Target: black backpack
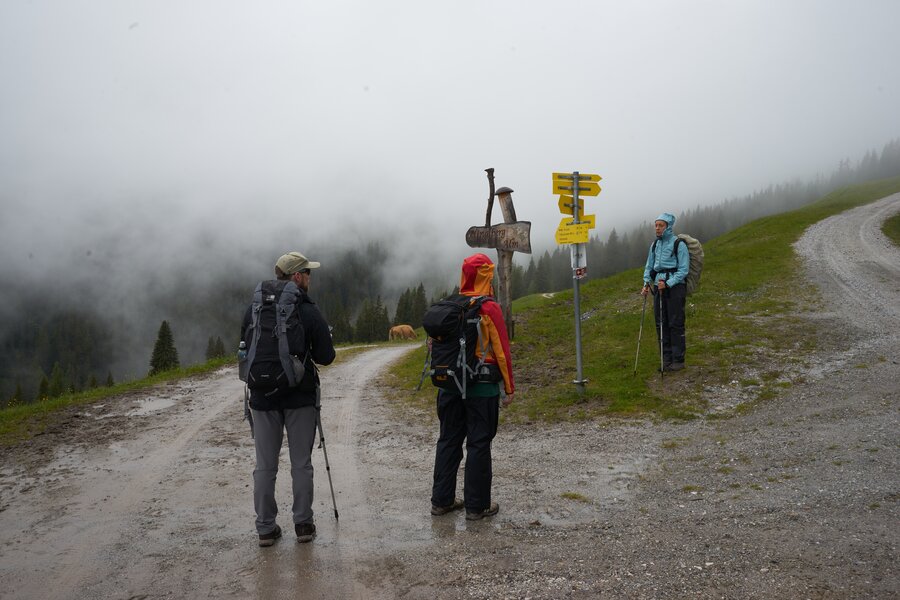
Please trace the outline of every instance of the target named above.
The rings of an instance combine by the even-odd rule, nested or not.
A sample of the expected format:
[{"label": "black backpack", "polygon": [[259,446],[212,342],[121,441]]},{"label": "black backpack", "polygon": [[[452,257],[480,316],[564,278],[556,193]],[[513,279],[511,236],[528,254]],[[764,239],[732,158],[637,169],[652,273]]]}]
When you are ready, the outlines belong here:
[{"label": "black backpack", "polygon": [[268,280],[258,284],[253,295],[250,324],[244,333],[244,342],[248,344],[246,355],[239,363],[239,378],[246,382],[249,389],[262,391],[270,395],[281,389],[297,387],[304,376],[307,350],[304,331],[299,315],[300,305],[303,301],[303,295],[294,282],[286,280]]},{"label": "black backpack", "polygon": [[[490,298],[484,296],[472,297],[455,294],[432,305],[423,316],[423,327],[427,335],[431,338],[430,349],[430,376],[434,386],[450,391],[458,391],[465,399],[468,382],[499,382],[502,378],[498,366],[484,361],[490,351],[490,342],[482,339],[479,312],[482,304]],[[476,347],[482,347],[482,357],[479,361],[476,355]]]}]

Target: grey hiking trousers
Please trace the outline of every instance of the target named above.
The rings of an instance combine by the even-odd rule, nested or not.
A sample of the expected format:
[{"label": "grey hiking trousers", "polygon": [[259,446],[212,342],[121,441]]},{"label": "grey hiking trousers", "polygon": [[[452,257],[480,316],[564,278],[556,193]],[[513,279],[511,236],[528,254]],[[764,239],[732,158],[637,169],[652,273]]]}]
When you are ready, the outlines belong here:
[{"label": "grey hiking trousers", "polygon": [[316,431],[316,410],[314,405],[300,408],[264,411],[252,410],[255,435],[256,467],[253,473],[254,487],[254,505],[256,513],[256,529],[259,534],[271,533],[275,529],[278,510],[275,498],[275,485],[284,432],[287,431],[291,470],[293,498],[292,512],[294,524],[313,523],[313,468],[311,457]]}]

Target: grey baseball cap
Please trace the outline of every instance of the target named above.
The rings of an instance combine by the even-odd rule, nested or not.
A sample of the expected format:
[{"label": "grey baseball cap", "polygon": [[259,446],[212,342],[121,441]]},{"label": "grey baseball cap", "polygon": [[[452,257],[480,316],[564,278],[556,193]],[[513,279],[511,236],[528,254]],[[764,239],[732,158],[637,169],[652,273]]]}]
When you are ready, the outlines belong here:
[{"label": "grey baseball cap", "polygon": [[320,267],[320,263],[312,261],[299,252],[290,252],[281,256],[277,261],[275,266],[288,276],[304,269],[314,269]]}]

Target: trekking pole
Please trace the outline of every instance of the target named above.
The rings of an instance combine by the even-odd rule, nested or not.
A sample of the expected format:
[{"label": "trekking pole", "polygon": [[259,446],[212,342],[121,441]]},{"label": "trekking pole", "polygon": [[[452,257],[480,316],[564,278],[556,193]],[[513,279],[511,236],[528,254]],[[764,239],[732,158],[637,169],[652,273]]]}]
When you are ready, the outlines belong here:
[{"label": "trekking pole", "polygon": [[663,302],[663,290],[657,288],[657,292],[659,309],[659,316],[657,324],[660,352],[660,374],[662,380],[664,377],[664,366],[663,343],[663,310],[662,306]]},{"label": "trekking pole", "polygon": [[316,422],[320,437],[320,443],[319,447],[323,450],[323,454],[332,498],[335,519],[339,521],[339,514],[336,506],[336,502],[329,462],[328,460],[324,432],[321,419],[321,408],[320,399],[321,395],[318,383],[316,386]]},{"label": "trekking pole", "polygon": [[421,388],[425,378],[428,372],[429,360],[431,352],[431,348],[430,337],[426,341],[426,345],[427,349],[424,363],[423,368],[419,382],[415,390],[418,392]]},{"label": "trekking pole", "polygon": [[636,375],[636,369],[637,371],[639,353],[642,336],[642,332],[646,308],[647,298],[649,294],[644,294],[643,299],[642,312],[636,354],[634,367],[633,376]]}]

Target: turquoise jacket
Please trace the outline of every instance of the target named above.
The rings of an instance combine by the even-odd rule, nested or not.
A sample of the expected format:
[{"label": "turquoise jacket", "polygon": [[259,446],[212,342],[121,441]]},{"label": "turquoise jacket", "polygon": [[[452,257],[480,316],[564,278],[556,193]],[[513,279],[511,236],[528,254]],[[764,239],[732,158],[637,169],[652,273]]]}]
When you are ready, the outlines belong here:
[{"label": "turquoise jacket", "polygon": [[[675,242],[677,238],[673,231],[675,216],[669,213],[662,213],[656,220],[666,221],[668,225],[663,233],[650,247],[643,277],[644,284],[650,285],[654,280],[664,280],[669,288],[684,282],[689,271],[690,261],[690,255],[686,244],[682,242],[678,247],[677,258],[674,254]],[[655,279],[652,273],[656,274]]]}]

